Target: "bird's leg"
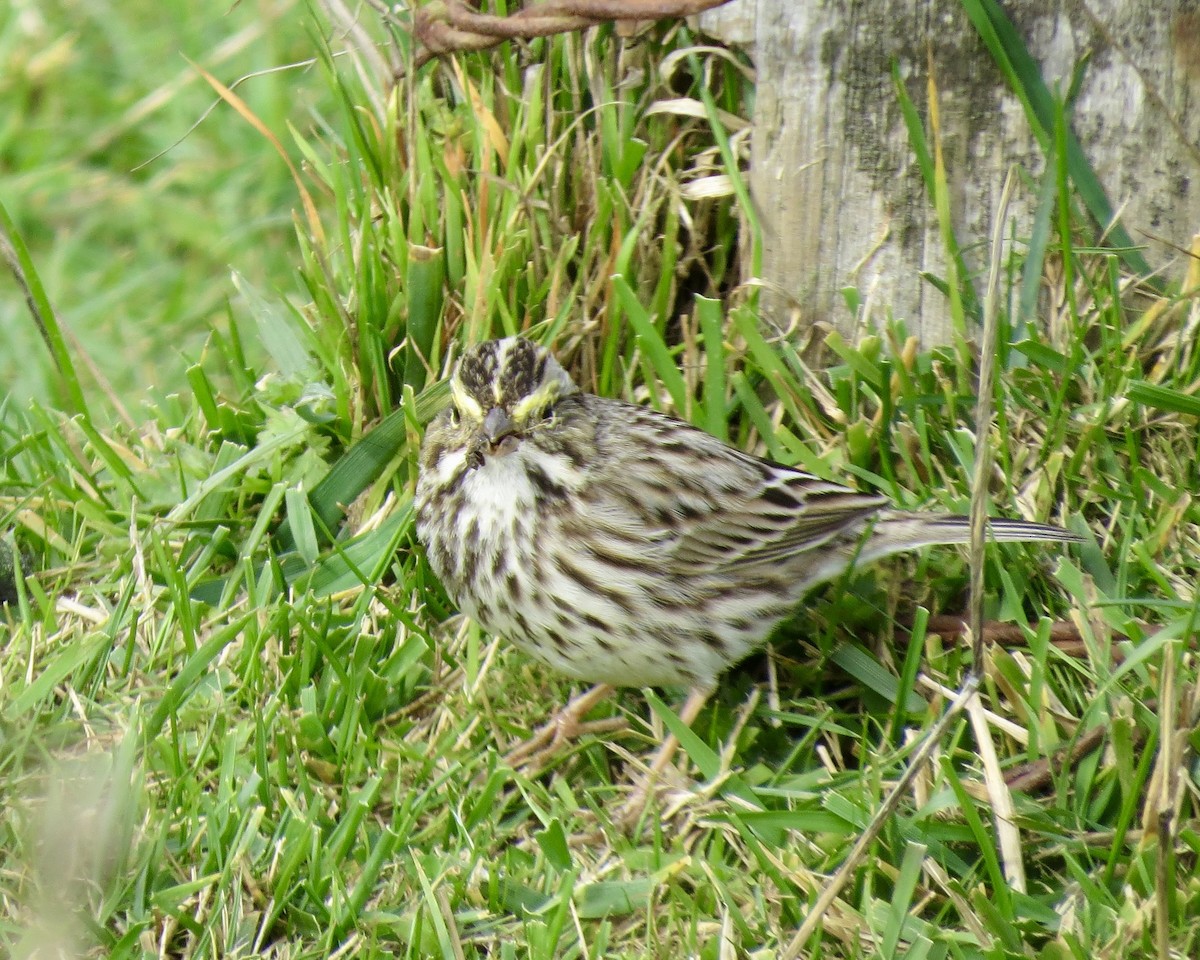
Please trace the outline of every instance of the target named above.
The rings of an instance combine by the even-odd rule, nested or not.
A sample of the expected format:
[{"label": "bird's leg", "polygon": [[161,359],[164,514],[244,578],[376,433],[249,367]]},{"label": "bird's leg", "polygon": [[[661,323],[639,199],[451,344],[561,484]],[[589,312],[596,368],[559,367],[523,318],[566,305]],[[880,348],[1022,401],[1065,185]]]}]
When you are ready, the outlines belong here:
[{"label": "bird's leg", "polygon": [[613,718],[586,723],[582,720],[590,710],[613,693],[615,688],[607,684],[598,684],[575,698],[555,713],[551,720],[534,732],[532,736],[509,752],[504,759],[511,766],[521,765],[531,772],[536,772],[566,742],[588,733],[608,732],[624,726],[625,722],[622,718]]},{"label": "bird's leg", "polygon": [[[652,795],[657,779],[672,761],[679,746],[679,741],[673,733],[668,735],[650,762],[646,775],[624,806],[616,821],[627,829],[633,827],[639,822]],[[687,698],[679,711],[679,719],[687,726],[691,726],[712,694],[712,687],[694,687],[689,693]]]}]

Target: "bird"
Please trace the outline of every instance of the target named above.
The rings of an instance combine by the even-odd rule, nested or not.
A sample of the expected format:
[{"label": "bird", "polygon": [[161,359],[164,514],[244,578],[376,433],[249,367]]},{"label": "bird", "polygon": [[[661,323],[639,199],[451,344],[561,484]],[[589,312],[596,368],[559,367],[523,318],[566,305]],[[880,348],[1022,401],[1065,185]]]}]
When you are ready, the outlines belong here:
[{"label": "bird", "polygon": [[[500,636],[558,672],[598,686],[566,707],[556,729],[570,726],[614,687],[688,687],[692,692],[680,713],[691,724],[723,672],[765,644],[776,625],[792,614],[810,589],[860,564],[919,547],[970,542],[968,517],[897,509],[890,500],[743,451],[673,416],[641,405],[582,391],[548,348],[522,336],[481,342],[465,351],[449,379],[450,404],[428,424],[421,446],[415,497],[416,528],[431,567],[459,609],[492,635]],[[991,518],[987,529],[993,541],[1079,541],[1078,535],[1045,523]]]}]

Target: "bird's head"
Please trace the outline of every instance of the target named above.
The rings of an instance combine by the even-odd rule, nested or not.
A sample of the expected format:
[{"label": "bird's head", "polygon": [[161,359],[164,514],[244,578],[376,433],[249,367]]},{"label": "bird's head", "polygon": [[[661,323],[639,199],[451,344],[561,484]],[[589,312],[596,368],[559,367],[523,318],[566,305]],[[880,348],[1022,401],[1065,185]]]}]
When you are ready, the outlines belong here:
[{"label": "bird's head", "polygon": [[578,392],[578,388],[548,350],[524,338],[514,337],[484,342],[470,349],[461,359],[450,381],[452,406],[446,415],[446,426],[460,435],[472,452],[501,457],[513,451],[523,438],[553,423],[556,403],[562,398]]}]

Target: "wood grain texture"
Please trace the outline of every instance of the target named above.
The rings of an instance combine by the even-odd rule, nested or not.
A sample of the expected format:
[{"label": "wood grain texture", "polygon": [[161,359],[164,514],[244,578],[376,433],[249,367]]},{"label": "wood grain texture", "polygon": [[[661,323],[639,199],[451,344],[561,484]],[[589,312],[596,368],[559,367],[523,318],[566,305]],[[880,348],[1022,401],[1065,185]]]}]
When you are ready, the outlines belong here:
[{"label": "wood grain texture", "polygon": [[[925,344],[946,340],[951,328],[946,297],[918,276],[922,270],[943,278],[948,274],[937,219],[910,146],[891,78],[893,62],[928,125],[930,67],[936,80],[953,221],[970,271],[986,270],[991,220],[1009,163],[1018,163],[1037,183],[1044,168],[1043,155],[1017,102],[957,0],[735,0],[701,16],[702,30],[750,50],[759,74],[752,147],[752,190],[764,227],[764,278],[775,290],[764,303],[773,320],[784,323],[798,309],[802,325],[829,324],[851,336],[878,325],[889,312],[904,319]],[[1170,244],[1186,248],[1200,225],[1200,7],[1192,0],[1050,0],[1011,0],[1004,5],[1051,86],[1066,90],[1081,58],[1091,54],[1074,111],[1074,129],[1123,222],[1154,267],[1181,270]],[[1020,193],[1010,211],[1016,237],[1027,237],[1036,200],[1031,186]],[[866,307],[853,316],[840,293],[845,286],[858,287]]]}]

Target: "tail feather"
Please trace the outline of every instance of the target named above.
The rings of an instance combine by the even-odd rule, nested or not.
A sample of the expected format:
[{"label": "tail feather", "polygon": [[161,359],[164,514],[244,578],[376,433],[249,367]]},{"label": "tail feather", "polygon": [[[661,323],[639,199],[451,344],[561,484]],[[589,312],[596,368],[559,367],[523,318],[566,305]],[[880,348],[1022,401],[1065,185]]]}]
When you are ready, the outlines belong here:
[{"label": "tail feather", "polygon": [[[1085,538],[1057,526],[1036,522],[1003,518],[987,518],[987,538],[992,541],[1001,542],[1027,541],[1082,542]],[[966,516],[947,515],[921,518],[932,536],[947,537],[930,542],[955,543],[965,543],[970,541],[970,518]]]},{"label": "tail feather", "polygon": [[[971,538],[969,517],[956,515],[935,515],[916,513],[889,512],[880,516],[863,548],[860,558],[863,562],[891,554],[927,546],[943,544],[967,544]],[[1002,518],[989,518],[986,535],[988,542],[1083,542],[1083,537],[1054,525]]]}]

